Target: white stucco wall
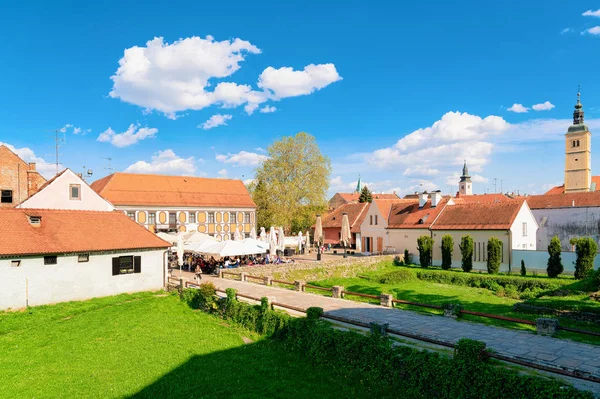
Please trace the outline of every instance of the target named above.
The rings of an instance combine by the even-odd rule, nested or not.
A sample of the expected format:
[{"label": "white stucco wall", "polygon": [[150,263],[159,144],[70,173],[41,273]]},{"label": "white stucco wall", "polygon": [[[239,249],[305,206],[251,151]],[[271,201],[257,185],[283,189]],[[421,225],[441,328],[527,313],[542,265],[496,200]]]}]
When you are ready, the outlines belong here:
[{"label": "white stucco wall", "polygon": [[407,249],[411,255],[413,264],[419,264],[417,240],[422,235],[431,236],[431,232],[427,229],[388,229],[389,233],[388,238],[388,245],[396,247],[396,253],[403,254],[405,249]]},{"label": "white stucco wall", "polygon": [[[373,251],[377,251],[377,239],[379,236],[382,240],[382,249],[383,251],[388,244],[388,236],[386,233],[387,224],[377,205],[372,202],[367,211],[366,216],[360,228],[361,232],[361,237],[371,237],[373,244]],[[371,216],[373,219],[373,224],[370,224]],[[375,222],[377,216],[377,225]]]},{"label": "white stucco wall", "polygon": [[[516,217],[510,230],[512,237],[511,249],[528,250],[536,251],[537,246],[537,235],[538,225],[532,212],[529,208],[526,202],[524,202]],[[526,234],[524,234],[523,224],[526,223]]]},{"label": "white stucco wall", "polygon": [[[72,210],[112,211],[115,209],[113,205],[97,194],[89,185],[70,170],[66,170],[42,190],[31,197],[17,207],[22,208],[64,209]],[[69,190],[70,184],[80,184],[80,200],[70,199]]]},{"label": "white stucco wall", "polygon": [[569,240],[574,237],[591,237],[595,239],[597,243],[600,243],[600,203],[598,207],[572,207],[548,209],[534,209],[532,212],[539,225],[537,233],[537,249],[541,250],[545,250],[553,236],[557,235],[561,241],[562,251],[568,251],[572,250]]},{"label": "white stucco wall", "polygon": [[[33,306],[75,300],[83,300],[95,297],[109,296],[122,293],[161,289],[164,285],[163,280],[166,272],[164,268],[163,257],[164,249],[148,251],[89,254],[89,262],[78,263],[78,255],[58,256],[57,265],[44,265],[43,257],[28,257],[8,259],[0,258],[0,309],[25,307],[28,299],[29,306]],[[141,273],[118,275],[112,276],[112,258],[127,255],[141,256]],[[20,259],[22,264],[18,267],[12,267],[10,261],[15,259]]]}]

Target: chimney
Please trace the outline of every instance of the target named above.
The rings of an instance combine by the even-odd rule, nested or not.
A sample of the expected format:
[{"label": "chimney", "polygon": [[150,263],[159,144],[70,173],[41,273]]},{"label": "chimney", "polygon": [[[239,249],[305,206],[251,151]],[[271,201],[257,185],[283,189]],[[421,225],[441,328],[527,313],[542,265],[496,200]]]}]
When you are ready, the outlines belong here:
[{"label": "chimney", "polygon": [[418,194],[419,202],[419,208],[423,208],[426,203],[428,198],[428,194],[427,191],[423,191],[425,192]]},{"label": "chimney", "polygon": [[29,170],[32,171],[36,171],[36,163],[34,162],[30,162],[29,165]]},{"label": "chimney", "polygon": [[432,208],[437,206],[441,201],[442,199],[442,195],[440,190],[438,190],[431,193],[431,204]]}]

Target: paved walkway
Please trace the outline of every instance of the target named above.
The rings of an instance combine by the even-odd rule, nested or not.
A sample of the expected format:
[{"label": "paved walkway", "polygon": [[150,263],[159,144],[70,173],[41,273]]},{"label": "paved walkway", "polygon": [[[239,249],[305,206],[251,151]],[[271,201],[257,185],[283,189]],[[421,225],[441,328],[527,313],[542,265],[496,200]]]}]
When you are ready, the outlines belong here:
[{"label": "paved walkway", "polygon": [[268,297],[273,301],[304,309],[314,306],[322,307],[327,314],[365,323],[373,322],[380,323],[389,323],[390,328],[400,331],[423,336],[450,343],[454,343],[463,337],[485,342],[488,347],[505,356],[530,362],[573,371],[579,370],[600,378],[600,346],[596,346],[572,341],[537,335],[529,332],[491,326],[437,316],[390,308],[349,300],[333,298],[246,282],[203,276],[203,281],[211,280],[218,289],[235,288],[239,293],[257,297]]}]

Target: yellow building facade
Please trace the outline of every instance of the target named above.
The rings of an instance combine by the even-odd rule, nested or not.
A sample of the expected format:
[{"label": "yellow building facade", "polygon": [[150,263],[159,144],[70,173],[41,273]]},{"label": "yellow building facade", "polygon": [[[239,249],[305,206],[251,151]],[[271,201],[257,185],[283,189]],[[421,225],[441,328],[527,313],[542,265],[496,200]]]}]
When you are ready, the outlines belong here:
[{"label": "yellow building facade", "polygon": [[586,192],[590,191],[592,184],[591,159],[591,134],[588,127],[584,123],[584,113],[580,99],[580,93],[578,93],[578,97],[573,116],[573,125],[569,127],[568,131],[565,136],[565,170],[564,193],[581,192]]}]

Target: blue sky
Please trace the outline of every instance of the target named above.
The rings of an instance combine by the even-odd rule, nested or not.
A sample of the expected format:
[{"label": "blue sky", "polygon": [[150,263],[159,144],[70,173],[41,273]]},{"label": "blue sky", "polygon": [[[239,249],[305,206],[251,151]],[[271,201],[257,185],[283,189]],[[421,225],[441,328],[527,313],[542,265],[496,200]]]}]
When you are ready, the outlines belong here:
[{"label": "blue sky", "polygon": [[[3,2],[0,18],[0,76],[0,142],[7,143],[28,160],[35,161],[46,175],[52,175],[54,155],[51,130],[63,128],[66,142],[61,148],[61,164],[79,172],[85,166],[94,170],[93,180],[108,174],[108,157],[114,170],[252,179],[255,166],[272,140],[304,130],[314,135],[333,166],[331,191],[351,191],[359,175],[375,191],[407,193],[423,188],[455,193],[463,159],[467,159],[477,192],[494,192],[494,177],[506,192],[537,193],[563,181],[564,133],[570,124],[578,84],[582,85],[582,100],[591,132],[600,134],[600,83],[597,72],[600,61],[600,1],[552,1],[460,2],[432,1],[421,3],[348,1],[344,3],[316,1],[210,2],[43,2]],[[600,155],[592,156],[593,174],[600,174]]]}]

